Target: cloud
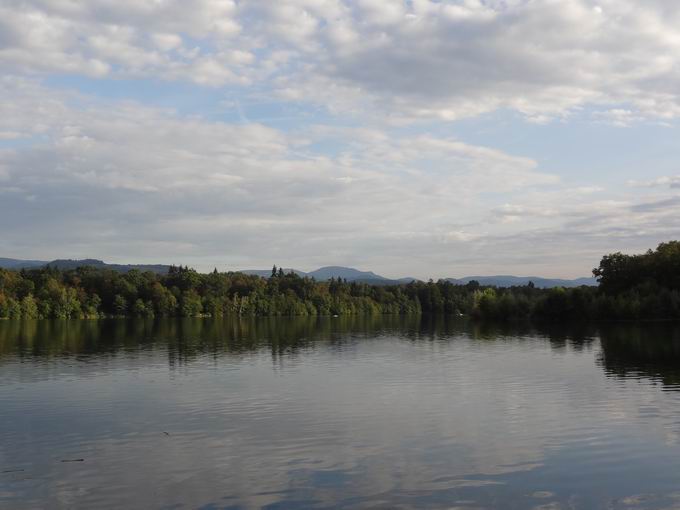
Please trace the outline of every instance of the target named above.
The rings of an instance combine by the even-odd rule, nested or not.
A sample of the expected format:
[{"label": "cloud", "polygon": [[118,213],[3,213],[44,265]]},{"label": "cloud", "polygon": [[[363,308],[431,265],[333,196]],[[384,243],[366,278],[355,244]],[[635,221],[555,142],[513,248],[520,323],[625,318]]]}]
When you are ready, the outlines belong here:
[{"label": "cloud", "polygon": [[153,77],[169,80],[188,80],[205,86],[255,86],[287,100],[313,102],[335,112],[357,113],[402,122],[423,119],[454,120],[506,108],[518,112],[530,121],[545,123],[591,105],[601,109],[597,117],[624,127],[645,118],[672,119],[680,117],[680,31],[680,14],[665,1],[637,2],[633,0],[571,0],[482,2],[417,0],[409,1],[281,0],[277,2],[218,0],[152,2],[96,0],[78,3],[49,0],[7,1],[0,9],[0,65],[16,71],[74,73],[95,76]]},{"label": "cloud", "polygon": [[680,188],[680,175],[675,175],[673,176],[664,176],[660,177],[650,180],[645,181],[631,180],[627,182],[628,186],[635,187],[648,188],[659,187]]},{"label": "cloud", "polygon": [[661,2],[642,5],[629,1],[610,1],[556,0],[545,2],[423,2],[360,2],[333,18],[325,18],[325,28],[313,31],[310,36],[319,48],[313,57],[305,56],[306,65],[301,72],[283,76],[281,83],[287,97],[315,98],[324,104],[342,103],[359,97],[378,111],[409,120],[437,118],[453,120],[505,108],[522,113],[526,118],[540,122],[566,115],[587,105],[625,104],[625,119],[619,121],[631,122],[638,118],[676,118],[680,112],[677,64],[680,53],[680,38],[677,28],[678,15]]},{"label": "cloud", "polygon": [[0,82],[0,105],[0,130],[11,129],[20,134],[19,144],[0,149],[1,185],[6,188],[0,205],[3,251],[22,256],[97,256],[114,260],[190,263],[202,268],[266,267],[275,262],[307,269],[330,263],[353,264],[399,275],[432,276],[458,276],[490,266],[521,272],[559,267],[568,275],[584,274],[583,260],[595,261],[618,240],[649,246],[680,230],[675,207],[677,200],[665,194],[643,197],[591,187],[569,187],[555,176],[540,170],[535,160],[449,138],[426,134],[406,135],[397,130],[316,125],[286,132],[255,123],[226,124],[129,102],[107,102],[72,93],[52,91],[31,80],[7,77]]},{"label": "cloud", "polygon": [[650,202],[646,202],[637,204],[631,208],[637,212],[644,212],[663,211],[667,213],[676,214],[677,210],[680,205],[680,196],[674,196],[676,197],[667,198]]},{"label": "cloud", "polygon": [[[0,6],[0,152],[0,224],[7,256],[95,256],[121,261],[159,261],[195,264],[201,268],[270,266],[272,262],[307,269],[334,262],[384,270],[395,276],[452,276],[489,271],[522,272],[528,267],[558,276],[577,276],[613,247],[645,249],[680,232],[675,216],[677,175],[630,181],[628,188],[592,175],[586,187],[563,171],[559,178],[548,162],[453,136],[451,122],[493,111],[512,111],[533,123],[568,122],[573,112],[586,112],[579,118],[619,126],[673,120],[680,115],[680,14],[665,1],[634,2],[630,0],[465,1],[223,0],[144,2],[130,0],[78,2],[47,0],[9,0]],[[113,101],[49,86],[51,77],[64,74],[92,77],[92,91],[100,82],[124,97],[119,79],[146,81],[163,91],[164,81],[190,82],[186,100],[236,106],[240,123],[225,121],[223,107],[199,117],[179,99],[182,112],[150,106],[143,92],[134,100]],[[294,121],[252,122],[292,110],[302,113]],[[254,104],[262,111],[244,111]]]},{"label": "cloud", "polygon": [[631,110],[625,109],[614,109],[610,109],[606,111],[595,113],[595,117],[602,120],[602,122],[610,124],[617,127],[628,127],[645,119],[644,117]]},{"label": "cloud", "polygon": [[[167,2],[150,2],[97,0],[81,3],[40,0],[25,2],[10,0],[0,7],[0,66],[17,71],[71,73],[101,78],[107,76],[142,77],[152,76],[171,80],[184,79],[211,86],[229,83],[246,83],[248,79],[242,65],[250,63],[248,49],[235,50],[225,46],[242,29],[235,18],[236,4],[230,0],[203,0],[191,3],[174,0]],[[200,45],[211,46],[208,51]]]},{"label": "cloud", "polygon": [[[0,150],[3,180],[16,192],[4,196],[0,208],[4,247],[22,253],[43,253],[48,245],[56,256],[108,255],[152,260],[164,252],[186,261],[222,260],[222,264],[267,263],[276,258],[306,263],[365,258],[371,247],[384,246],[370,256],[378,258],[388,250],[403,254],[405,242],[421,241],[437,244],[442,251],[450,241],[465,242],[475,236],[471,230],[456,225],[482,222],[489,206],[484,193],[510,194],[558,184],[557,177],[540,172],[533,160],[447,138],[428,135],[406,136],[377,129],[343,128],[320,125],[288,133],[258,124],[232,124],[179,115],[170,111],[128,102],[105,102],[72,93],[53,92],[30,80],[5,78],[0,84],[1,96],[12,100],[0,102],[0,131],[9,125],[22,136],[18,145]],[[324,142],[338,148],[332,155],[318,149]]]}]

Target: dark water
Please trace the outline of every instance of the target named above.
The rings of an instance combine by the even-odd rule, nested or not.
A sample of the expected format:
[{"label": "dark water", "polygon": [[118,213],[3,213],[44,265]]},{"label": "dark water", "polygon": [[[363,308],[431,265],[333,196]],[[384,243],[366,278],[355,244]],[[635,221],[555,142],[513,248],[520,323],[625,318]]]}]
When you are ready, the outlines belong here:
[{"label": "dark water", "polygon": [[680,508],[680,330],[671,326],[623,326],[541,330],[533,328],[481,326],[453,320],[389,318],[234,321],[96,321],[0,323],[0,508],[274,508],[420,508],[655,509]]}]

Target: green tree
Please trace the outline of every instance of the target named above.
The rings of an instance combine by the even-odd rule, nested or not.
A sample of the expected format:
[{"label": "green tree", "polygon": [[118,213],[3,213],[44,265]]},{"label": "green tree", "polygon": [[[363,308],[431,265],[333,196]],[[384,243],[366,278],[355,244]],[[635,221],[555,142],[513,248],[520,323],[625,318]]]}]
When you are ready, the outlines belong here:
[{"label": "green tree", "polygon": [[192,317],[197,316],[201,314],[203,309],[201,298],[195,290],[189,290],[182,293],[180,307],[182,315],[186,317]]},{"label": "green tree", "polygon": [[127,301],[124,297],[119,294],[114,296],[113,310],[116,315],[122,316],[126,315],[127,311]]},{"label": "green tree", "polygon": [[26,319],[35,319],[39,317],[39,312],[37,303],[31,294],[27,294],[21,301],[21,316]]}]

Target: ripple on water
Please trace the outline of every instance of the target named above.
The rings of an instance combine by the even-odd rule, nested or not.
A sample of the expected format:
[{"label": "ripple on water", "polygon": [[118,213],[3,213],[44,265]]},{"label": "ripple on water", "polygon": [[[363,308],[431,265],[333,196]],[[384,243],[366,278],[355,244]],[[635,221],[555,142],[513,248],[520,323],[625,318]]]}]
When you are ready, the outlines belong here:
[{"label": "ripple on water", "polygon": [[635,364],[639,343],[595,338],[558,341],[537,331],[478,335],[475,325],[453,322],[423,329],[393,323],[357,331],[351,326],[305,325],[302,336],[272,337],[277,330],[268,323],[268,338],[242,336],[243,330],[216,323],[185,338],[161,321],[151,338],[114,343],[87,341],[87,353],[77,350],[83,339],[70,338],[68,352],[51,349],[49,337],[32,340],[43,347],[40,353],[25,351],[0,331],[0,508],[169,508],[173,507],[306,508],[672,508],[680,503],[680,397],[672,362],[655,368],[649,359],[644,370]]}]

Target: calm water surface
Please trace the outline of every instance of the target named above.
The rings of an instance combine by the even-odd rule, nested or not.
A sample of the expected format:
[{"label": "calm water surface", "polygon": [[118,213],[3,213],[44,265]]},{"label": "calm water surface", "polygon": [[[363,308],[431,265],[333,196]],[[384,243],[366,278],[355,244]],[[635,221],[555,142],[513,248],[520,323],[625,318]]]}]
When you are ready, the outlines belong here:
[{"label": "calm water surface", "polygon": [[0,508],[207,508],[428,508],[653,509],[680,508],[680,332],[675,326],[622,326],[543,330],[530,328],[482,326],[448,319],[411,318],[341,319],[110,321],[0,323]]}]

